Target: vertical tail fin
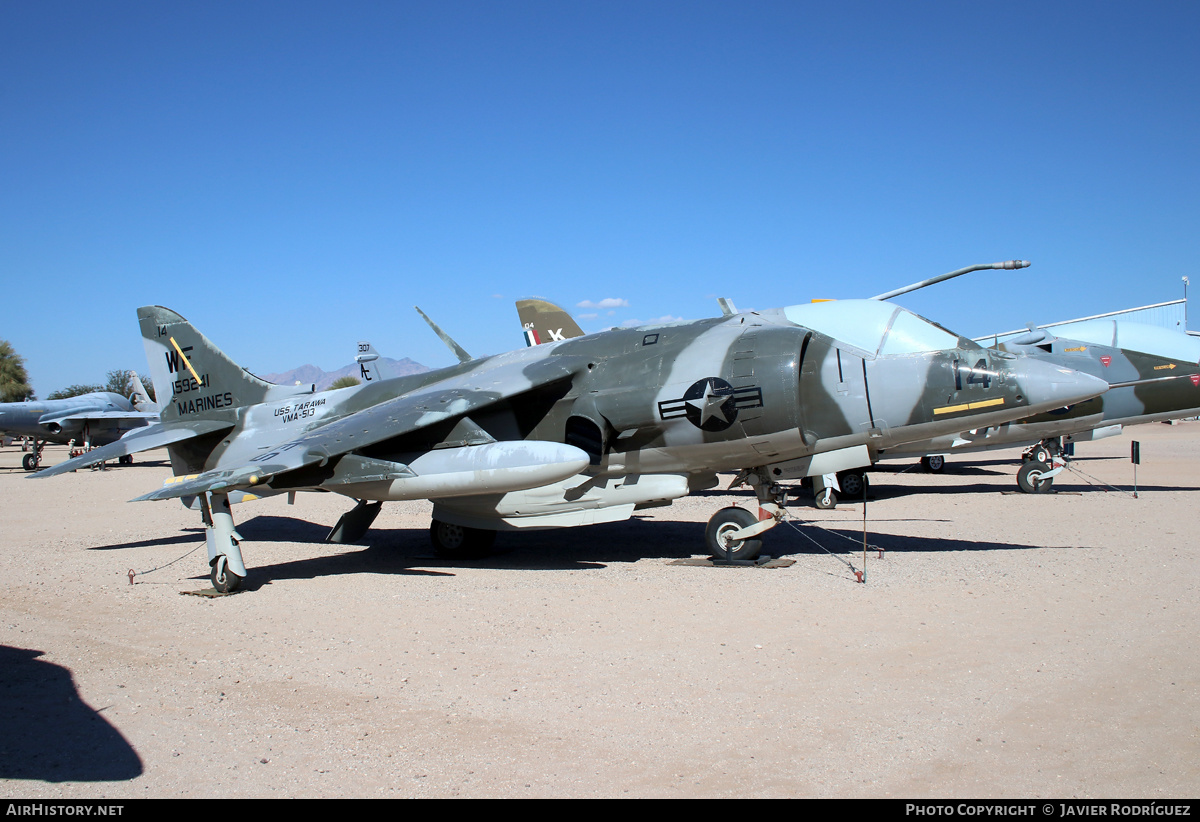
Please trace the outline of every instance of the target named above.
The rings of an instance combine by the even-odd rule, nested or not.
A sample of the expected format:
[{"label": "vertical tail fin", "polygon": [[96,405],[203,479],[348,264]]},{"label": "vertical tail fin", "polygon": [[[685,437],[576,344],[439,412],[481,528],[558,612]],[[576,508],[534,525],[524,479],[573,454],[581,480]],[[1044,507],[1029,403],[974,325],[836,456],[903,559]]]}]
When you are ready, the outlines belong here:
[{"label": "vertical tail fin", "polygon": [[138,308],[138,316],[151,376],[163,421],[183,419],[233,419],[237,408],[303,393],[312,393],[313,386],[295,387],[277,386],[258,378],[235,363],[184,318],[172,310],[157,305]]},{"label": "vertical tail fin", "polygon": [[526,340],[527,346],[584,336],[584,332],[567,312],[559,306],[544,300],[529,299],[516,301],[516,305]]},{"label": "vertical tail fin", "polygon": [[370,343],[365,341],[359,341],[357,345],[357,353],[355,359],[360,367],[359,381],[365,383],[377,381],[384,379],[379,363],[380,356]]},{"label": "vertical tail fin", "polygon": [[135,410],[142,412],[154,412],[159,410],[157,403],[151,400],[137,372],[132,370],[128,372],[130,381],[132,386],[132,392],[129,398]]}]

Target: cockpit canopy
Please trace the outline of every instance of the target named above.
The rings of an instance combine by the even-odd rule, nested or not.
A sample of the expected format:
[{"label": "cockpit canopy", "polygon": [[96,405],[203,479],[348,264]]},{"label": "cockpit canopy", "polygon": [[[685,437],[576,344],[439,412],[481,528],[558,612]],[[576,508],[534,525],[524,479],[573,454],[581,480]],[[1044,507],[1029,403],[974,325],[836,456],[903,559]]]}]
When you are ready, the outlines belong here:
[{"label": "cockpit canopy", "polygon": [[873,300],[837,300],[790,306],[782,310],[788,321],[821,333],[856,349],[867,358],[923,353],[955,349],[961,345],[960,338],[918,315],[888,302]]}]

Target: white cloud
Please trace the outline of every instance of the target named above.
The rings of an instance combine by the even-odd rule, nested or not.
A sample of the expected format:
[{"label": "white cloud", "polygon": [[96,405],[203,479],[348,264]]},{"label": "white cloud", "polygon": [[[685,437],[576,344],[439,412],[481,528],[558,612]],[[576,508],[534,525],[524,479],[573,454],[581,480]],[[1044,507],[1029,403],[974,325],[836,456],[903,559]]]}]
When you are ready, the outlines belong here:
[{"label": "white cloud", "polygon": [[594,309],[605,309],[630,306],[628,300],[623,298],[605,298],[596,303],[589,300],[585,300],[577,304],[577,308]]},{"label": "white cloud", "polygon": [[596,319],[599,315],[596,313],[589,313],[585,314],[579,314],[576,318],[580,320],[589,320]]}]

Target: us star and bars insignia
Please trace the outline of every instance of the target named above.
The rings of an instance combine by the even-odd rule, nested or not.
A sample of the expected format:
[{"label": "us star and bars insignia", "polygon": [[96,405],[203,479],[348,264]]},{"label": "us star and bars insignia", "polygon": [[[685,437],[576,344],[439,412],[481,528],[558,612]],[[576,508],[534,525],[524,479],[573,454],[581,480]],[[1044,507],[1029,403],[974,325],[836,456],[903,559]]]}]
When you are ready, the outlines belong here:
[{"label": "us star and bars insignia", "polygon": [[659,402],[660,417],[663,421],[684,417],[701,430],[714,432],[727,429],[735,422],[739,410],[764,406],[761,387],[734,388],[729,382],[717,377],[709,377],[698,381],[689,387],[682,398]]}]

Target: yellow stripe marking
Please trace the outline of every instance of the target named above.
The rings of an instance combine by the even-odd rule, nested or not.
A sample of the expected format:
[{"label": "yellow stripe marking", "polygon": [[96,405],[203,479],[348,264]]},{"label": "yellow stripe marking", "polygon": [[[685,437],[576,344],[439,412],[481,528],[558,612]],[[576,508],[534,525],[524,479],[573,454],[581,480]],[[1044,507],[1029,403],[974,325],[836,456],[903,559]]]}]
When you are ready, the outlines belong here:
[{"label": "yellow stripe marking", "polygon": [[938,408],[933,410],[934,415],[939,415],[949,413],[953,413],[966,410],[975,410],[1004,404],[1004,398],[993,399]]},{"label": "yellow stripe marking", "polygon": [[189,475],[185,475],[169,478],[164,481],[164,486],[177,483],[193,480],[197,478],[200,474],[191,474]]},{"label": "yellow stripe marking", "polygon": [[197,383],[201,383],[201,379],[192,366],[190,362],[178,344],[173,337],[169,337],[170,342],[174,347],[192,375],[196,379]]}]

